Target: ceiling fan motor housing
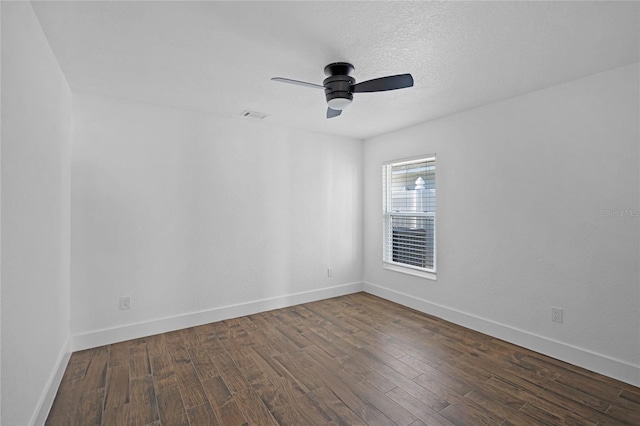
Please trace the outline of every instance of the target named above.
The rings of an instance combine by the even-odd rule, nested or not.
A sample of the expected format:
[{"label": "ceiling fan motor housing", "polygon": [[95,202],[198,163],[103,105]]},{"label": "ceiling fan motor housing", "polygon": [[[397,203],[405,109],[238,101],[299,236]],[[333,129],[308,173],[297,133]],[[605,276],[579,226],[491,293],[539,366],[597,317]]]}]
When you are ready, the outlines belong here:
[{"label": "ceiling fan motor housing", "polygon": [[351,86],[355,84],[355,79],[348,75],[355,70],[352,64],[342,62],[338,62],[327,65],[324,70],[325,74],[328,76],[323,82],[325,89],[325,94],[327,102],[330,108],[337,110],[341,110],[347,107],[353,99],[351,91]]},{"label": "ceiling fan motor housing", "polygon": [[342,109],[347,106],[353,99],[352,93],[350,92],[350,88],[355,82],[355,78],[345,75],[337,75],[326,78],[323,83],[325,90],[325,94],[327,102],[332,109]]}]

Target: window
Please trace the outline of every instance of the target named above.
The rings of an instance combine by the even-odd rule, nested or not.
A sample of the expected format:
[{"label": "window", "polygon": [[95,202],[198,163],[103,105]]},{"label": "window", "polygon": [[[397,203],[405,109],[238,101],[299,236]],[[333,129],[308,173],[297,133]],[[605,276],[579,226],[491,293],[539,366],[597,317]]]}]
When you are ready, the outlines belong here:
[{"label": "window", "polygon": [[435,279],[436,265],[436,217],[435,156],[395,162],[383,165],[382,169],[383,185],[383,260],[385,268],[428,278]]}]

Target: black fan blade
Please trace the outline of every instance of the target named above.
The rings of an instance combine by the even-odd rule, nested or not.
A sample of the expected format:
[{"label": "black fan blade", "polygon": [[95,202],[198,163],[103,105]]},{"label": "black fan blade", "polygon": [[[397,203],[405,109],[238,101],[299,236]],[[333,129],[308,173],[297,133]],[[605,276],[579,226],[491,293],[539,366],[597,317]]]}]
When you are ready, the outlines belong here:
[{"label": "black fan blade", "polygon": [[324,89],[324,86],[316,84],[290,79],[278,77],[274,77],[270,80],[286,83],[299,85],[308,87]]},{"label": "black fan blade", "polygon": [[327,119],[339,116],[341,114],[341,110],[335,110],[328,107],[327,112]]},{"label": "black fan blade", "polygon": [[351,86],[351,93],[375,92],[393,90],[412,87],[414,82],[411,74],[402,74],[399,75],[383,77],[362,82]]}]

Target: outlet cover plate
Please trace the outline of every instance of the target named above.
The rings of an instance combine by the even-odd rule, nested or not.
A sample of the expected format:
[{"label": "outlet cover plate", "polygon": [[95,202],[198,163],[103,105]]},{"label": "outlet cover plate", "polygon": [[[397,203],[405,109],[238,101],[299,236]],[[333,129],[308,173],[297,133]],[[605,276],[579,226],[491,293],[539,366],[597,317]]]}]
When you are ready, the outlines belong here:
[{"label": "outlet cover plate", "polygon": [[119,298],[119,309],[122,310],[126,310],[131,308],[131,297],[129,296],[124,296]]}]

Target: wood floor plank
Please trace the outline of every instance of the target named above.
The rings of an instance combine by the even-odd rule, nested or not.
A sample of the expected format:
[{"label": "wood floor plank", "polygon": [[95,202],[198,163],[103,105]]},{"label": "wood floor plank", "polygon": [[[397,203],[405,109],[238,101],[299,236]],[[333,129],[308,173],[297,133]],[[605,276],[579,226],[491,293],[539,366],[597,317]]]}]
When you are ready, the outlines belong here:
[{"label": "wood floor plank", "polygon": [[396,388],[386,393],[388,397],[420,420],[430,425],[442,425],[451,426],[454,424],[438,413],[440,412],[434,410],[426,405],[420,400],[414,397],[400,388]]},{"label": "wood floor plank", "polygon": [[241,411],[238,405],[234,399],[222,405],[213,407],[212,408],[221,426],[234,426],[246,424],[247,422],[244,415]]},{"label": "wood floor plank", "polygon": [[637,425],[640,418],[640,388],[624,383],[424,314],[363,292],[198,326],[72,353],[45,425],[142,425],[146,426],[239,425],[447,425]]},{"label": "wood floor plank", "polygon": [[619,387],[585,376],[578,374],[569,376],[561,375],[555,380],[558,382],[598,398],[608,401],[615,401],[621,391]]},{"label": "wood floor plank", "polygon": [[285,397],[270,381],[266,374],[260,374],[262,375],[256,376],[250,387],[261,400],[270,412],[274,412],[287,405],[287,401]]},{"label": "wood floor plank", "polygon": [[398,404],[386,395],[374,388],[367,385],[355,378],[351,379],[351,387],[358,396],[364,401],[374,406],[386,416],[399,425],[408,425],[414,422],[418,418]]},{"label": "wood floor plank", "polygon": [[335,345],[330,341],[326,339],[320,334],[318,334],[319,328],[314,326],[312,326],[303,332],[303,336],[314,344],[314,347],[317,347],[328,353],[332,357],[340,357],[346,355],[346,352],[341,349]]},{"label": "wood floor plank", "polygon": [[104,388],[99,388],[82,395],[76,417],[73,424],[80,426],[93,426],[95,425],[100,426],[102,422],[102,412],[103,414],[102,406],[104,398]]},{"label": "wood floor plank", "polygon": [[[280,377],[271,379],[272,384],[277,388],[284,397],[287,402],[285,406],[280,408],[280,412],[294,413],[302,419],[302,423],[296,424],[323,424],[328,423],[331,419],[322,410],[298,385],[298,384],[289,377]],[[274,412],[274,417],[278,418]],[[285,423],[291,424],[289,421]]]},{"label": "wood floor plank", "polygon": [[349,324],[342,319],[338,314],[341,311],[337,311],[328,307],[327,303],[319,303],[315,304],[310,304],[306,305],[307,310],[318,316],[322,318],[332,325],[336,328],[340,330],[347,335],[352,335],[359,331],[359,329]]},{"label": "wood floor plank", "polygon": [[584,392],[581,390],[555,381],[551,381],[547,385],[545,389],[554,393],[570,399],[581,405],[591,408],[601,413],[605,413],[611,404],[609,401],[605,401],[601,399]]},{"label": "wood floor plank", "polygon": [[421,386],[412,380],[408,379],[401,375],[396,375],[393,377],[398,389],[403,391],[417,399],[423,404],[435,411],[439,411],[449,405],[449,402],[441,396]]},{"label": "wood floor plank", "polygon": [[452,361],[461,356],[465,353],[449,346],[445,346],[438,342],[434,341],[425,343],[419,350],[411,347],[406,348],[406,354],[426,364],[436,368],[445,363]]},{"label": "wood floor plank", "polygon": [[480,369],[470,368],[469,365],[448,363],[438,367],[438,371],[442,372],[452,377],[469,384],[473,388],[478,387],[487,380],[492,377],[491,373],[484,371],[480,371]]},{"label": "wood floor plank", "polygon": [[275,328],[275,326],[271,323],[259,319],[254,323],[260,325],[260,333],[255,333],[247,334],[247,340],[259,344],[256,346],[271,348],[274,352],[283,353],[295,352],[300,348],[292,341],[287,338]]},{"label": "wood floor plank", "polygon": [[187,348],[193,348],[199,346],[199,339],[196,330],[193,328],[187,328],[179,331],[184,343]]},{"label": "wood floor plank", "polygon": [[[617,420],[621,421],[622,423],[629,424],[640,423],[640,405],[636,404],[634,406],[628,405],[625,406],[614,403],[609,408],[606,413],[608,417],[612,417]],[[604,423],[604,420],[601,422]]]},{"label": "wood floor plank", "polygon": [[82,394],[94,391],[105,386],[107,366],[109,356],[108,349],[105,347],[93,351],[93,354],[86,371],[83,381]]},{"label": "wood floor plank", "polygon": [[620,398],[630,401],[636,404],[640,405],[640,389],[636,391],[635,391],[628,389],[623,389],[620,394],[619,397]]},{"label": "wood floor plank", "polygon": [[70,358],[67,368],[63,377],[62,381],[73,381],[81,379],[85,377],[87,369],[93,355],[93,350],[84,350],[73,353]]},{"label": "wood floor plank", "polygon": [[131,378],[139,378],[144,377],[151,374],[151,371],[148,353],[146,344],[142,344],[130,347],[130,373]]},{"label": "wood floor plank", "polygon": [[160,421],[162,425],[182,425],[189,426],[189,422],[187,415],[178,386],[167,388],[156,394]]},{"label": "wood floor plank", "polygon": [[187,410],[187,414],[190,426],[215,426],[220,425],[209,403],[207,403],[191,408]]},{"label": "wood floor plank", "polygon": [[125,365],[120,365],[109,368],[107,374],[107,386],[104,406],[105,410],[115,408],[129,403],[129,368]]},{"label": "wood floor plank", "polygon": [[365,343],[367,346],[375,348],[397,358],[407,355],[406,349],[401,347],[400,346],[390,342],[381,342],[377,339],[365,331],[361,330],[354,333],[354,337]]},{"label": "wood floor plank", "polygon": [[357,408],[356,412],[359,417],[363,419],[366,424],[380,426],[397,426],[397,423],[388,418],[388,417],[374,406],[366,402],[365,404]]},{"label": "wood floor plank", "polygon": [[503,419],[491,416],[484,412],[483,412],[473,405],[467,404],[453,403],[441,411],[440,414],[454,424],[459,425],[500,425],[503,423]]},{"label": "wood floor plank", "polygon": [[285,405],[276,410],[271,412],[276,422],[280,425],[295,425],[318,424],[327,424],[327,422],[321,423],[310,423],[306,422],[302,415],[302,412],[292,409],[287,405]]},{"label": "wood floor plank", "polygon": [[540,422],[545,424],[560,425],[568,425],[572,424],[577,425],[593,425],[597,424],[597,421],[590,421],[579,416],[570,410],[545,398],[546,397],[537,396],[534,400],[526,403],[519,411],[533,418],[536,422]]},{"label": "wood floor plank", "polygon": [[348,375],[353,375],[358,377],[362,380],[384,393],[396,387],[396,384],[399,374],[394,371],[393,378],[389,378],[382,374],[381,373],[383,369],[392,370],[382,363],[377,369],[370,368],[366,363],[362,362],[363,358],[356,353],[352,353],[342,361],[340,361],[340,372],[344,372]]},{"label": "wood floor plank", "polygon": [[105,410],[102,416],[102,426],[130,426],[129,404],[125,404],[114,408]]},{"label": "wood floor plank", "polygon": [[488,354],[479,354],[476,360],[482,363],[482,367],[494,375],[494,377],[499,377],[506,381],[514,384],[535,394],[541,392],[550,382],[550,380],[538,377],[537,375],[510,363],[506,363],[495,359]]},{"label": "wood floor plank", "polygon": [[300,331],[294,328],[287,324],[283,324],[276,327],[276,329],[295,344],[299,348],[304,348],[313,344],[303,336]]},{"label": "wood floor plank", "polygon": [[153,384],[153,380],[151,376],[146,376],[142,378],[131,379],[130,384],[130,402],[129,406],[131,423],[138,425],[146,425],[154,422],[159,419],[157,405],[156,397]]},{"label": "wood floor plank", "polygon": [[207,400],[204,390],[194,367],[191,363],[174,366],[176,379],[181,393],[184,405],[186,410],[204,404]]},{"label": "wood floor plank", "polygon": [[207,324],[198,327],[194,327],[202,348],[210,352],[214,352],[217,350],[224,350],[224,348],[217,337],[213,325],[218,323],[213,323],[211,324]]},{"label": "wood floor plank", "polygon": [[272,357],[280,353],[275,351],[271,348],[267,348],[257,345],[250,348],[251,353],[252,351],[252,358],[256,364],[265,374],[271,378],[277,378],[287,374],[287,372],[278,361],[277,361]]},{"label": "wood floor plank", "polygon": [[497,400],[490,395],[482,391],[476,389],[466,394],[464,398],[471,400],[483,407],[497,417],[513,424],[530,424],[534,422],[532,418],[517,410]]},{"label": "wood floor plank", "polygon": [[[82,396],[82,380],[84,376],[78,377],[76,368],[70,365],[67,369],[69,376],[65,375],[62,380],[56,396],[52,405],[46,424],[54,426],[57,425],[71,425],[76,416],[76,411]],[[91,358],[90,355],[86,359],[86,363],[83,367],[86,369]]]},{"label": "wood floor plank", "polygon": [[398,358],[399,361],[404,363],[413,368],[422,374],[428,374],[433,373],[436,369],[444,364],[444,363],[438,360],[437,362],[425,362],[422,358],[418,358],[408,354]]},{"label": "wood floor plank", "polygon": [[241,372],[232,358],[223,350],[212,355],[211,358],[229,388],[233,392],[237,392],[247,388],[249,385],[246,379]]},{"label": "wood floor plank", "polygon": [[168,353],[164,353],[163,355],[151,358],[150,362],[153,375],[154,386],[157,393],[161,393],[170,388],[177,387],[177,382],[171,357]]},{"label": "wood floor plank", "polygon": [[185,343],[180,332],[175,330],[174,332],[165,333],[165,345],[167,352],[171,355],[172,361],[176,364],[183,364],[190,363],[191,359],[188,352],[188,347]]},{"label": "wood floor plank", "polygon": [[225,404],[233,399],[232,395],[221,376],[218,376],[202,381],[202,385],[208,400],[213,406],[220,406]]},{"label": "wood floor plank", "polygon": [[456,377],[453,377],[437,370],[436,371],[422,374],[412,380],[414,381],[427,389],[442,396],[446,399],[448,398],[451,392],[457,393],[459,395],[463,395],[474,389],[473,387],[466,382]]},{"label": "wood floor plank", "polygon": [[[225,351],[234,362],[235,366],[240,370],[251,369],[256,367],[254,361],[249,354],[251,354],[250,349],[252,345],[247,344],[245,345],[239,345],[228,350]],[[210,352],[209,354],[211,358],[215,357],[215,352]]]},{"label": "wood floor plank", "polygon": [[517,386],[514,384],[504,380],[503,378],[494,376],[485,382],[482,388],[483,392],[487,393],[495,400],[503,404],[516,410],[520,409],[528,401],[533,401],[535,395],[527,390]]},{"label": "wood floor plank", "polygon": [[148,354],[150,358],[162,355],[166,353],[165,334],[156,334],[158,335],[149,336],[147,339],[147,344]]},{"label": "wood floor plank", "polygon": [[278,425],[278,424],[273,416],[266,407],[263,402],[252,389],[248,388],[240,391],[234,394],[234,398],[238,403],[246,418],[250,424],[269,426],[270,425]]},{"label": "wood floor plank", "polygon": [[130,348],[131,342],[129,341],[122,342],[113,344],[109,347],[110,354],[108,363],[109,367],[122,366],[129,366]]},{"label": "wood floor plank", "polygon": [[391,368],[395,370],[406,377],[412,379],[422,374],[422,372],[384,352],[376,350],[373,348],[363,348],[358,351],[365,356],[379,361]]},{"label": "wood floor plank", "polygon": [[290,356],[283,354],[274,355],[274,360],[280,364],[289,377],[293,380],[307,393],[323,385],[321,379],[314,375],[310,370],[303,367],[298,361],[299,356],[297,353]]},{"label": "wood floor plank", "polygon": [[219,376],[218,369],[210,358],[207,351],[197,346],[193,346],[188,350],[193,364],[200,379],[201,380],[206,380],[210,378]]},{"label": "wood floor plank", "polygon": [[327,388],[323,387],[315,389],[308,394],[332,421],[332,424],[345,425],[365,425],[366,423],[360,418],[334,393]]},{"label": "wood floor plank", "polygon": [[312,371],[319,377],[321,377],[325,387],[333,393],[350,409],[354,411],[362,406],[363,402],[351,388],[350,385],[342,380],[340,375],[334,373],[322,366],[317,365],[312,368]]},{"label": "wood floor plank", "polygon": [[613,416],[607,415],[596,410],[569,397],[563,393],[558,393],[552,390],[546,389],[538,395],[538,399],[543,399],[548,402],[560,407],[587,421],[602,422],[607,422]]},{"label": "wood floor plank", "polygon": [[[526,352],[525,358],[531,362],[534,362],[555,369],[560,376],[571,377],[585,377],[595,381],[600,382],[606,385],[610,385],[616,388],[627,389],[627,388],[637,392],[638,388],[623,382],[590,371],[554,358],[547,357],[541,354],[522,348],[517,348],[517,352],[523,351]],[[509,343],[503,342],[507,349],[513,347]]]}]

